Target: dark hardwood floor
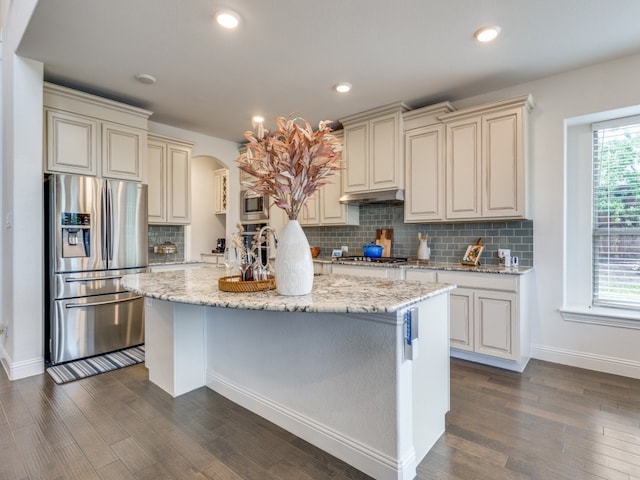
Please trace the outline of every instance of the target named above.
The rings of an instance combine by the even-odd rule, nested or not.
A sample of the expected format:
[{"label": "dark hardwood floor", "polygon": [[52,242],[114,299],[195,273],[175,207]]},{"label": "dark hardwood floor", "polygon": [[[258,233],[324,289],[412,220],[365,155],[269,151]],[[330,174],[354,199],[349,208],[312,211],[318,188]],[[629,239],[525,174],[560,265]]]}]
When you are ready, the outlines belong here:
[{"label": "dark hardwood floor", "polygon": [[[173,399],[148,381],[146,368],[139,365],[57,387],[47,374],[11,382],[0,372],[0,480],[29,479],[197,479],[201,480],[278,479],[360,479],[369,477],[285,431],[205,388]],[[581,480],[585,479],[640,480],[640,381],[532,360],[523,375],[452,359],[451,378],[451,410],[447,416],[447,430],[418,468],[418,479],[494,480],[507,479]]]}]

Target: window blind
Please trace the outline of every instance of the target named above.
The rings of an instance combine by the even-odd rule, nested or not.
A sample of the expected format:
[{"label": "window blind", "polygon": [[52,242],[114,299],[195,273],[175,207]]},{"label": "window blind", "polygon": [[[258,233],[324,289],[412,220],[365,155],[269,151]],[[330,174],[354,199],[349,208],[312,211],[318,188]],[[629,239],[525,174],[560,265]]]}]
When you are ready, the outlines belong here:
[{"label": "window blind", "polygon": [[593,125],[593,229],[592,240],[593,262],[593,305],[600,306],[640,309],[640,116]]}]

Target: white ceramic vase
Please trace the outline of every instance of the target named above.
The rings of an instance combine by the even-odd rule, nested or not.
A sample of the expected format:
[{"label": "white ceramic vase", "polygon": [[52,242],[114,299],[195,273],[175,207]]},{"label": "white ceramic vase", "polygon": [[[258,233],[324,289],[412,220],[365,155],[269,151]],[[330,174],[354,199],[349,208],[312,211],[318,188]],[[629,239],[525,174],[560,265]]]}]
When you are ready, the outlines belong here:
[{"label": "white ceramic vase", "polygon": [[427,245],[427,239],[420,239],[419,242],[419,246],[417,254],[417,258],[421,260],[429,260],[430,258],[430,249]]},{"label": "white ceramic vase", "polygon": [[275,273],[276,289],[279,294],[292,296],[297,295],[305,295],[311,293],[314,276],[314,268],[309,243],[302,228],[297,220],[289,220],[278,237],[278,243],[275,262]]}]

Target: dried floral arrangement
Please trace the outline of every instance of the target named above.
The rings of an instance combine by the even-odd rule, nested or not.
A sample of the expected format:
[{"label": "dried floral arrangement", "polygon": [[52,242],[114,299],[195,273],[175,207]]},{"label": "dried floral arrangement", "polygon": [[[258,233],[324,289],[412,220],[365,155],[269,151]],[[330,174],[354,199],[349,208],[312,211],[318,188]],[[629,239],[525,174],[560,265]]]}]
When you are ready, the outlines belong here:
[{"label": "dried floral arrangement", "polygon": [[255,178],[242,184],[256,193],[269,195],[277,207],[284,209],[289,219],[295,220],[309,197],[318,189],[329,182],[328,178],[341,168],[340,163],[342,155],[342,143],[336,136],[331,134],[330,121],[321,121],[316,132],[306,120],[299,118],[289,119],[279,117],[275,119],[277,129],[267,132],[260,123],[256,131],[246,131],[244,135],[248,141],[246,151],[236,159],[240,169]]},{"label": "dried floral arrangement", "polygon": [[259,256],[260,245],[266,242],[266,232],[263,232],[259,238],[257,231],[253,238],[251,244],[251,248],[247,250],[243,239],[244,227],[241,223],[237,223],[236,226],[238,230],[232,234],[232,246],[236,248],[239,256],[247,259],[250,263],[256,260]]}]

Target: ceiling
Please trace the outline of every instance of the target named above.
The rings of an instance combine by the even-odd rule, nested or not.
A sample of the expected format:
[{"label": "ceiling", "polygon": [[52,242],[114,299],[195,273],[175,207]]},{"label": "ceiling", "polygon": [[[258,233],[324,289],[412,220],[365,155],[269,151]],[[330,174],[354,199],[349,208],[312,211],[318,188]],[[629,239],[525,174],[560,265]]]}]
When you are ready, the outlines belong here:
[{"label": "ceiling", "polygon": [[[264,114],[268,129],[274,116],[301,116],[316,124],[319,120],[335,119],[401,100],[415,108],[445,100],[453,101],[606,60],[640,52],[640,0],[627,0],[311,0],[40,0],[18,50],[18,54],[44,63],[45,80],[146,108],[154,112],[150,120],[233,141],[242,141],[244,131],[251,128],[251,115]],[[243,20],[237,31],[222,31],[211,18],[221,8],[233,8]],[[477,44],[472,34],[487,23],[501,26],[501,34],[493,44]],[[331,87],[342,80],[354,85],[350,94],[337,94]],[[144,85],[134,80],[137,73],[148,73],[158,78],[154,85]]]}]

